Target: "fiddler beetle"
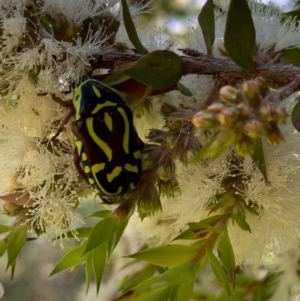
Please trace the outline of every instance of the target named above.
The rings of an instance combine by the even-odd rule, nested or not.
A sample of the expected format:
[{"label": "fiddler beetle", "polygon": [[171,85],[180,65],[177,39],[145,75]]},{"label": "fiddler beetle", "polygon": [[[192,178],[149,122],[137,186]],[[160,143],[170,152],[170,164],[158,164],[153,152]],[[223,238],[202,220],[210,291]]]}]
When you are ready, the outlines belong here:
[{"label": "fiddler beetle", "polygon": [[96,193],[102,198],[104,202],[111,203],[116,198],[135,188],[138,184],[141,178],[142,173],[141,152],[144,145],[142,141],[139,137],[134,126],[132,113],[121,96],[115,90],[104,84],[92,78],[84,77],[81,82],[74,90],[73,100],[69,102],[63,102],[59,97],[52,95],[53,100],[71,108],[70,111],[62,121],[60,126],[55,136],[56,137],[71,117],[74,116],[74,120],[71,125],[71,130],[75,137],[74,162],[78,171],[87,181],[93,188]]}]

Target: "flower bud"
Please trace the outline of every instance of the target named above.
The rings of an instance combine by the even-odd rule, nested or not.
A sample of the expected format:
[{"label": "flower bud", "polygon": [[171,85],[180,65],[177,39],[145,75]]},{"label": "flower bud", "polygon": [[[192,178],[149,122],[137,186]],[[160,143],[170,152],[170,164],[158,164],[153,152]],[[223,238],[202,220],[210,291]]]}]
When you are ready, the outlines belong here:
[{"label": "flower bud", "polygon": [[162,209],[160,200],[158,192],[154,185],[149,185],[143,190],[143,194],[139,199],[137,205],[140,216],[142,218],[153,215],[156,211],[158,211]]},{"label": "flower bud", "polygon": [[255,149],[254,142],[247,137],[243,137],[242,139],[235,144],[234,148],[236,153],[240,156],[245,156],[250,155],[254,153],[254,147]]},{"label": "flower bud", "polygon": [[231,107],[228,107],[224,109],[217,115],[217,119],[222,126],[228,127],[232,125],[236,119],[237,115],[237,111],[235,108]]},{"label": "flower bud", "polygon": [[207,110],[215,113],[218,113],[225,108],[225,105],[219,102],[216,102],[212,104],[207,107]]},{"label": "flower bud", "polygon": [[228,103],[236,103],[237,95],[239,90],[232,86],[228,85],[224,86],[219,90],[219,97],[222,102]]},{"label": "flower bud", "polygon": [[273,121],[274,119],[275,112],[275,108],[270,104],[265,104],[260,107],[260,113],[264,120],[269,121]]},{"label": "flower bud", "polygon": [[208,128],[209,128],[215,124],[215,118],[213,114],[206,111],[199,111],[199,112],[195,114],[192,120],[193,123],[195,127]]},{"label": "flower bud", "polygon": [[286,120],[288,116],[288,114],[285,108],[280,106],[281,107],[276,107],[275,111],[276,113],[276,121],[279,123],[285,123]]},{"label": "flower bud", "polygon": [[263,126],[261,122],[255,119],[253,119],[245,122],[243,126],[243,130],[246,135],[251,138],[254,139],[258,138],[262,133],[263,129]]},{"label": "flower bud", "polygon": [[272,123],[270,127],[265,130],[267,138],[272,145],[277,145],[281,143],[284,140],[282,135],[278,127],[275,123]]}]

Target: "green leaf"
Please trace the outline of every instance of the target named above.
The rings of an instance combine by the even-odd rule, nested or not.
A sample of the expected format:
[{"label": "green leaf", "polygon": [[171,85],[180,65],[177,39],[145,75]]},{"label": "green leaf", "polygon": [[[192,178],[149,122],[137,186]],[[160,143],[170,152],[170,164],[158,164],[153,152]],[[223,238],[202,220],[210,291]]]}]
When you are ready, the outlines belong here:
[{"label": "green leaf", "polygon": [[217,223],[222,219],[223,215],[214,215],[202,220],[199,222],[192,222],[188,223],[190,229],[193,230],[207,229],[207,226],[213,226]]},{"label": "green leaf", "polygon": [[101,211],[93,212],[90,216],[90,217],[94,217],[105,218],[111,215],[112,215],[112,211],[110,210],[99,210]]},{"label": "green leaf", "polygon": [[128,223],[129,218],[125,218],[113,217],[115,218],[115,222],[114,231],[112,234],[111,239],[108,240],[108,256],[109,258],[111,254],[117,245]]},{"label": "green leaf", "polygon": [[190,260],[195,254],[196,250],[191,246],[182,245],[176,244],[169,245],[161,246],[155,248],[149,249],[131,255],[128,257],[146,261],[153,264],[164,267],[168,267],[176,265],[182,262]]},{"label": "green leaf", "polygon": [[183,84],[180,82],[177,83],[177,88],[182,95],[190,97],[193,96],[192,92]]},{"label": "green leaf", "polygon": [[254,162],[262,174],[266,182],[268,182],[267,172],[265,158],[263,146],[262,141],[259,137],[259,139],[256,139],[255,145],[254,152],[251,156]]},{"label": "green leaf", "polygon": [[223,195],[216,203],[211,206],[210,212],[216,211],[217,210],[221,208],[228,208],[234,206],[236,204],[236,200],[228,193],[228,194]]},{"label": "green leaf", "polygon": [[86,256],[84,256],[85,245],[83,245],[73,249],[64,255],[56,265],[55,267],[50,274],[51,275],[57,274],[58,273],[76,266],[81,264],[82,263],[86,260]]},{"label": "green leaf", "polygon": [[124,296],[117,299],[114,301],[159,301],[168,300],[169,292],[169,288],[164,286],[157,286],[159,287],[152,288],[146,291],[144,291],[138,294],[134,294],[136,293],[134,292],[128,294],[125,294]]},{"label": "green leaf", "polygon": [[199,153],[195,156],[195,161],[197,161],[200,159],[206,158],[208,157],[214,159],[218,158],[220,155],[230,147],[235,140],[236,136],[234,131],[232,130],[224,130],[222,131],[221,131],[216,135],[200,149]]},{"label": "green leaf", "polygon": [[183,284],[172,287],[168,301],[190,301],[193,293],[194,281],[190,282],[184,283]]},{"label": "green leaf", "polygon": [[282,62],[285,64],[291,64],[295,66],[300,66],[300,47],[298,46],[296,47],[288,48],[281,51],[282,55]]},{"label": "green leaf", "polygon": [[230,3],[227,18],[224,39],[225,47],[231,59],[238,65],[243,68],[250,70],[254,70],[256,65],[254,59],[256,52],[255,29],[250,10],[248,4],[247,0],[231,0]]},{"label": "green leaf", "polygon": [[132,275],[130,275],[130,278],[125,280],[122,284],[121,289],[123,291],[127,291],[132,289],[136,286],[140,284],[146,280],[153,276],[156,271],[156,267],[153,265],[146,265],[143,269]]},{"label": "green leaf", "polygon": [[112,216],[111,216],[102,220],[95,225],[92,229],[86,245],[85,253],[86,253],[96,248],[102,244],[110,239],[114,234],[116,223],[116,218]]},{"label": "green leaf", "polygon": [[228,234],[227,230],[224,230],[220,236],[217,248],[218,254],[222,263],[224,266],[233,284],[234,284],[235,280],[235,258],[233,250]]},{"label": "green leaf", "polygon": [[246,231],[249,231],[251,234],[251,230],[250,226],[247,222],[245,218],[245,217],[240,214],[236,214],[232,213],[231,216],[234,221],[236,221],[236,222],[240,228]]},{"label": "green leaf", "polygon": [[214,9],[214,5],[213,0],[207,0],[203,7],[202,8],[200,13],[198,17],[198,21],[202,31],[206,46],[207,50],[207,53],[210,54],[212,53],[212,48],[215,38],[215,30]]},{"label": "green leaf", "polygon": [[90,286],[90,285],[92,277],[93,269],[93,252],[91,252],[86,255],[85,271],[86,285],[86,292],[87,294]]},{"label": "green leaf", "polygon": [[17,227],[13,227],[7,237],[7,252],[8,256],[7,269],[10,267],[12,268],[12,278],[13,276],[14,269],[15,267],[16,259],[23,247],[26,241],[27,232],[27,228],[22,226],[19,227],[15,226]]},{"label": "green leaf", "polygon": [[160,278],[161,283],[162,282],[167,282],[169,286],[170,285],[176,285],[185,283],[194,282],[196,271],[197,266],[193,263],[189,261],[188,261],[170,268],[165,271]]},{"label": "green leaf", "polygon": [[300,131],[300,95],[297,95],[295,101],[297,101],[296,105],[293,108],[291,115],[291,120],[293,125],[297,131]]},{"label": "green leaf", "polygon": [[1,258],[4,254],[7,248],[7,244],[6,244],[5,240],[0,240],[0,256]]},{"label": "green leaf", "polygon": [[103,243],[98,247],[93,249],[92,253],[93,255],[93,269],[95,277],[97,292],[98,295],[100,287],[100,286],[104,270],[106,262],[107,262],[107,243]]},{"label": "green leaf", "polygon": [[13,228],[11,226],[1,225],[0,223],[0,234],[8,232]]},{"label": "green leaf", "polygon": [[177,84],[182,75],[182,61],[180,57],[172,51],[166,50],[158,50],[150,53],[137,62],[132,68],[125,70],[125,73],[132,77],[134,79],[155,89],[161,89],[169,87],[173,85]]},{"label": "green leaf", "polygon": [[224,288],[228,296],[231,296],[232,294],[232,286],[230,280],[230,279],[223,268],[222,264],[220,262],[217,258],[213,253],[211,249],[212,248],[207,248],[207,254],[208,260],[211,266],[214,273]]},{"label": "green leaf", "polygon": [[127,34],[129,39],[135,48],[137,53],[144,54],[146,54],[148,52],[146,48],[144,47],[139,38],[135,27],[130,13],[129,7],[126,0],[121,0],[123,16],[124,23]]},{"label": "green leaf", "polygon": [[[84,238],[88,237],[91,231],[91,228],[89,227],[84,227],[80,228],[77,228],[76,231],[76,237],[80,238]],[[74,233],[73,235],[72,231],[70,231],[67,233],[67,237],[70,238],[74,238]]]}]

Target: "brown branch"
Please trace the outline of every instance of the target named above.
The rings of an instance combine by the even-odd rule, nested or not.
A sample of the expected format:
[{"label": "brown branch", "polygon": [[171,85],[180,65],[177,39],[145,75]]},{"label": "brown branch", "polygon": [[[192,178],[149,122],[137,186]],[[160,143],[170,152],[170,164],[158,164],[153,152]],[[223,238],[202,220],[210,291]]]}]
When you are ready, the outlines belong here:
[{"label": "brown branch", "polygon": [[[300,76],[300,68],[295,66],[289,65],[258,63],[256,71],[248,71],[241,68],[231,61],[202,54],[198,56],[182,56],[182,63],[183,75],[192,74],[201,74],[217,76],[222,81],[228,83],[232,83],[237,81],[244,80],[258,76],[264,77],[274,87],[286,85],[295,79],[295,77]],[[113,69],[114,70],[123,68],[126,64],[138,61],[142,56],[134,54],[112,53],[106,53],[100,60],[92,62],[93,68],[95,69],[100,66]]]}]

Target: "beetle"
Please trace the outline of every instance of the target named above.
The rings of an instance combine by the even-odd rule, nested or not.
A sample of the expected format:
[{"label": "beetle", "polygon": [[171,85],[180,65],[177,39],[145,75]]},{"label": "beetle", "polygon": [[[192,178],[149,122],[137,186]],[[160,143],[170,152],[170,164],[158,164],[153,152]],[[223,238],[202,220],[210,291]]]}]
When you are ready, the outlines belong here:
[{"label": "beetle", "polygon": [[[133,119],[132,112],[123,99],[115,90],[104,84],[92,78],[84,77],[75,89],[72,102],[62,104],[70,107],[70,111],[62,121],[60,126],[54,137],[57,137],[59,133],[71,117],[74,116],[74,120],[71,125],[71,129],[75,138],[74,161],[76,167],[78,171],[87,181],[93,188],[96,193],[107,203],[111,203],[117,197],[122,196],[127,192],[134,189],[138,184],[141,178],[142,172],[141,152],[144,144],[138,135],[133,123]],[[53,100],[60,103],[62,102],[59,97],[52,95]]]}]

